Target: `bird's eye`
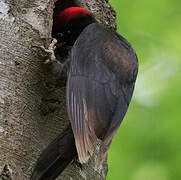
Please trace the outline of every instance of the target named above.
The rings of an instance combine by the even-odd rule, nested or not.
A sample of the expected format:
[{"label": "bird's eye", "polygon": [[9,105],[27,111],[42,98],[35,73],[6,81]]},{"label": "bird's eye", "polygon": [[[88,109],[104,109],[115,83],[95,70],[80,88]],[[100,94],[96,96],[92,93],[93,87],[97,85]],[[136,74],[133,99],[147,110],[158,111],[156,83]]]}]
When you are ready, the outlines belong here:
[{"label": "bird's eye", "polygon": [[61,37],[62,39],[63,35],[62,33],[58,33],[57,35],[60,39]]},{"label": "bird's eye", "polygon": [[66,32],[69,34],[72,32],[69,30]]}]

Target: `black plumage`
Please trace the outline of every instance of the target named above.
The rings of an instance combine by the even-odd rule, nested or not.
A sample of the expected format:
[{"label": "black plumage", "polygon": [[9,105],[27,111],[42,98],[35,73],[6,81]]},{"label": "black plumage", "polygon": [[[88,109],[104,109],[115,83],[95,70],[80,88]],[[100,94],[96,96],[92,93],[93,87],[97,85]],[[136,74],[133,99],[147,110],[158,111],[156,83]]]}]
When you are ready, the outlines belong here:
[{"label": "black plumage", "polygon": [[[66,167],[70,163],[74,157],[78,156],[81,163],[86,163],[94,151],[95,147],[95,143],[97,138],[102,140],[99,153],[98,154],[96,166],[98,167],[103,162],[113,138],[119,127],[127,111],[133,92],[138,70],[138,63],[136,54],[127,40],[114,31],[109,30],[95,21],[91,14],[76,14],[78,15],[63,27],[61,26],[64,41],[71,32],[71,37],[67,41],[68,46],[72,44],[68,66],[68,75],[66,93],[68,115],[72,125],[56,138],[42,153],[36,164],[31,180],[54,180]],[[56,27],[54,31],[54,37],[58,37],[57,29],[61,27]],[[60,48],[54,53],[60,54],[61,48]]]},{"label": "black plumage", "polygon": [[93,22],[91,25],[87,26],[77,39],[72,49],[70,65],[70,70],[67,85],[67,108],[74,135],[80,163],[86,163],[90,156],[93,152],[95,143],[97,138],[102,140],[100,151],[96,165],[100,165],[105,156],[113,138],[120,124],[124,117],[131,99],[137,74],[138,68],[137,57],[130,45],[125,39],[116,33],[106,30],[103,26]]},{"label": "black plumage", "polygon": [[34,170],[30,179],[33,180],[54,180],[66,167],[73,159],[77,154],[76,148],[75,146],[75,142],[72,130],[70,126],[67,127],[67,128],[52,141],[41,154],[35,166]]}]

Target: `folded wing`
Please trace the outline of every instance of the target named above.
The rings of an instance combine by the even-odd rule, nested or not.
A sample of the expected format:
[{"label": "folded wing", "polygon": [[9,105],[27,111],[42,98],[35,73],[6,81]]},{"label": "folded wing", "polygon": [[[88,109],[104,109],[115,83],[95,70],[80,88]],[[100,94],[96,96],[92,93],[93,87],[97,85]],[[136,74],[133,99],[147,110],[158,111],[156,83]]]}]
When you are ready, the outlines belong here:
[{"label": "folded wing", "polygon": [[[132,94],[137,73],[137,58],[129,43],[120,36],[104,29],[101,25],[94,23],[85,28],[85,29],[78,38],[73,47],[71,55],[70,71],[69,73],[67,85],[67,108],[75,139],[79,159],[81,163],[86,163],[89,158],[92,154],[94,150],[94,146],[97,138],[104,140],[109,137],[115,136],[107,133],[113,133],[111,129],[119,126],[127,110]],[[120,116],[112,121],[118,112]],[[118,110],[118,106],[123,109]]]}]

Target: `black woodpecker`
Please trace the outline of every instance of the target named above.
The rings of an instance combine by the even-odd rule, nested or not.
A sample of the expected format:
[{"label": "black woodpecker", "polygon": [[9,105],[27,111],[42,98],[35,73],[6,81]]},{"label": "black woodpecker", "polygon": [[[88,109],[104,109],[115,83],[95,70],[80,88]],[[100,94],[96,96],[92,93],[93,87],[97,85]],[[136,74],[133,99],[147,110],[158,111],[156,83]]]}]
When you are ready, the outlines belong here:
[{"label": "black woodpecker", "polygon": [[[86,10],[79,7],[67,7],[69,8],[62,9],[54,14],[54,22],[52,35],[59,41],[66,41],[66,46],[71,46],[70,55],[70,59],[68,67],[68,77],[66,83],[66,90],[67,110],[71,125],[62,133],[43,151],[38,160],[32,175],[31,180],[54,180],[77,155],[82,165],[87,162],[95,150],[95,145],[97,138],[101,140],[100,150],[98,154],[96,165],[98,167],[102,164],[112,141],[126,113],[132,97],[138,70],[138,63],[136,54],[131,46],[126,39],[125,39],[115,31],[110,30],[97,22],[92,14]],[[55,50],[58,55],[61,48]]]}]

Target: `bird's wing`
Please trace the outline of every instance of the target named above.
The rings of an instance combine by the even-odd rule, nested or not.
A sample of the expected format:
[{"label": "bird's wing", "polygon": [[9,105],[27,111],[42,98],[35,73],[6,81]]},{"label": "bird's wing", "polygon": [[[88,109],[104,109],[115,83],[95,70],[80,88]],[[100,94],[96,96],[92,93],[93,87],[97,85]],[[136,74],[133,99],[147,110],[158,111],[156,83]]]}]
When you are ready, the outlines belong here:
[{"label": "bird's wing", "polygon": [[[94,146],[97,137],[104,139],[104,137],[111,124],[111,119],[114,115],[118,102],[119,96],[121,96],[123,100],[123,106],[125,106],[122,111],[123,116],[127,109],[132,93],[132,89],[128,92],[123,93],[122,90],[127,82],[133,84],[135,80],[135,70],[137,63],[132,54],[120,44],[120,40],[118,36],[107,31],[101,26],[95,23],[85,28],[74,44],[71,55],[70,71],[69,73],[67,85],[67,108],[75,139],[78,154],[80,162],[83,163],[87,162],[87,161],[94,150]],[[120,123],[123,118],[124,117],[120,117],[118,122]]]}]

